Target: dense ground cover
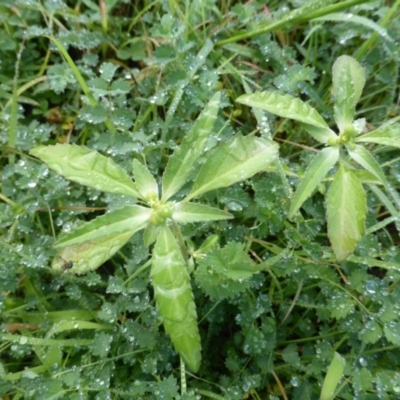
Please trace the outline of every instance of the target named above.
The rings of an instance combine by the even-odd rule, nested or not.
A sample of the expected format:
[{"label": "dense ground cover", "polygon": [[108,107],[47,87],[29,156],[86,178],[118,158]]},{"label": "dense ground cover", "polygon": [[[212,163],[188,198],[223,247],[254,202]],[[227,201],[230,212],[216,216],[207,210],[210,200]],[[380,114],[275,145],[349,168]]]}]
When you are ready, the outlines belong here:
[{"label": "dense ground cover", "polygon": [[[215,1],[37,0],[0,1],[0,141],[1,145],[0,262],[1,329],[0,334],[0,395],[5,399],[355,399],[396,399],[400,397],[400,219],[399,87],[400,1]],[[186,371],[170,339],[187,364]],[[265,91],[275,94],[250,96],[242,96]],[[195,350],[187,357],[187,347]]]}]

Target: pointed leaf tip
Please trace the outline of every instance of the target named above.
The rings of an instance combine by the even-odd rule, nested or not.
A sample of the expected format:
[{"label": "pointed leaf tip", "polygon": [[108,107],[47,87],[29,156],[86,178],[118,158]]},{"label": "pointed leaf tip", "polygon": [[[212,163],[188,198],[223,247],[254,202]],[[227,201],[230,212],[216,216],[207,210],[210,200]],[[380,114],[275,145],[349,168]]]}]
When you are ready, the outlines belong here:
[{"label": "pointed leaf tip", "polygon": [[31,150],[30,154],[40,159],[48,165],[48,167],[66,178],[86,186],[94,188],[101,191],[126,195],[134,197],[141,197],[136,188],[135,184],[126,172],[110,158],[104,156],[99,153],[84,146],[60,144],[50,146],[39,146]]},{"label": "pointed leaf tip", "polygon": [[299,99],[286,94],[282,95],[276,92],[271,92],[265,91],[263,92],[256,92],[252,94],[246,94],[237,98],[236,101],[240,103],[267,111],[282,117],[292,119],[307,124],[322,128],[329,129],[328,125],[319,113],[311,106]]},{"label": "pointed leaf tip", "polygon": [[336,147],[329,147],[324,149],[316,156],[312,160],[306,170],[297,190],[292,199],[288,217],[290,220],[302,205],[311,195],[318,185],[333,167],[339,159],[339,148],[335,146]]},{"label": "pointed leaf tip", "polygon": [[209,191],[224,187],[226,187],[249,178],[264,169],[278,157],[278,145],[270,140],[253,136],[247,136],[237,135],[230,140],[221,144],[209,154],[206,161],[200,170],[196,178],[191,193],[184,199],[187,201]]}]

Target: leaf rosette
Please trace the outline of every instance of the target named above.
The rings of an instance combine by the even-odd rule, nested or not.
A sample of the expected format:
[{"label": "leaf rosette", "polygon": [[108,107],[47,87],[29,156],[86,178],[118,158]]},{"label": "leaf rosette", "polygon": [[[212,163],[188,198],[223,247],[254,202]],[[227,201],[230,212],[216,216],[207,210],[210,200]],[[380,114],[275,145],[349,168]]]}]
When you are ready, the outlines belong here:
[{"label": "leaf rosette", "polygon": [[233,218],[232,214],[217,208],[191,201],[209,191],[226,187],[246,179],[263,170],[278,157],[278,146],[269,140],[252,136],[245,137],[238,135],[205,154],[205,161],[194,180],[191,192],[180,202],[170,200],[187,182],[198,158],[202,155],[216,119],[222,94],[216,93],[206,106],[182,141],[179,147],[170,157],[162,178],[162,193],[160,193],[157,181],[146,166],[137,160],[133,161],[134,180],[113,160],[83,146],[60,144],[53,146],[40,146],[29,152],[43,161],[53,170],[68,179],[101,191],[129,196],[134,204],[139,201],[145,205],[132,204],[113,210],[82,225],[72,232],[62,235],[54,246],[60,249],[53,261],[52,267],[59,272],[80,274],[95,270],[127,243],[136,232],[144,229],[144,243],[149,246],[154,243],[151,274],[158,311],[165,327],[177,351],[192,371],[196,372],[200,368],[201,350],[195,305],[186,263],[187,256],[181,245],[184,241],[179,230],[179,224],[221,220]]}]

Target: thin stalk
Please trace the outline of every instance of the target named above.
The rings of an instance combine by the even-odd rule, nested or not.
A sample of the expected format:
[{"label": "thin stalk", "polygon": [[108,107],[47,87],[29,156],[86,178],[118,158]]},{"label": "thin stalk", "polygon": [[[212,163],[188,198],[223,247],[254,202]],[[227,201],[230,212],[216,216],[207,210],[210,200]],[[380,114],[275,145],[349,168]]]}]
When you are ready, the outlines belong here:
[{"label": "thin stalk", "polygon": [[[263,27],[252,31],[236,35],[224,40],[217,42],[215,46],[221,46],[230,43],[239,41],[261,35],[262,34],[276,31],[287,25],[292,25],[307,22],[315,18],[316,18],[346,9],[355,5],[365,3],[372,0],[352,0],[345,2],[341,2],[337,4],[329,4],[336,0],[330,0],[322,2],[310,2],[303,6],[288,13],[282,18]],[[326,6],[320,8],[321,4]]]},{"label": "thin stalk", "polygon": [[17,124],[18,102],[18,84],[19,70],[21,59],[22,54],[24,47],[24,38],[20,45],[20,47],[17,56],[15,67],[15,71],[13,83],[13,92],[11,100],[11,111],[9,128],[8,141],[8,146],[10,150],[9,161],[10,165],[15,163],[15,150],[17,138]]},{"label": "thin stalk", "polygon": [[187,392],[186,372],[185,368],[185,364],[182,358],[180,358],[180,369],[181,387],[181,394],[182,396],[186,394]]},{"label": "thin stalk", "polygon": [[[82,90],[88,99],[91,105],[94,107],[98,105],[97,101],[93,95],[76,65],[64,47],[55,37],[51,36],[47,36],[56,46],[70,67]],[[110,120],[106,120],[105,124],[109,130],[113,133],[115,133],[115,128]]]},{"label": "thin stalk", "polygon": [[[354,57],[358,60],[362,59],[368,50],[369,49],[371,49],[378,37],[378,33],[374,32],[361,46],[356,53]],[[394,15],[400,6],[400,0],[397,0],[382,19],[379,24],[381,27],[385,27],[390,20]]]}]

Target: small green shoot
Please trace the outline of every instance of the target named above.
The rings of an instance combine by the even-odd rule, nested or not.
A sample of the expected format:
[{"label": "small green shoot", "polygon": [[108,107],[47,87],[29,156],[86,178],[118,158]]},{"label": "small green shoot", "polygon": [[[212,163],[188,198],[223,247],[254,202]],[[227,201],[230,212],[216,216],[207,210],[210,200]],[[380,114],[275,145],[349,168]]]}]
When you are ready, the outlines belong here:
[{"label": "small green shoot", "polygon": [[[233,217],[230,213],[205,205],[189,202],[207,192],[231,185],[249,178],[274,161],[277,156],[277,145],[270,141],[252,136],[244,137],[239,135],[220,145],[210,152],[195,179],[192,190],[181,202],[169,201],[185,184],[195,162],[202,153],[218,112],[221,93],[217,93],[210,101],[180,146],[170,158],[162,181],[163,194],[159,196],[157,183],[147,168],[136,160],[133,161],[135,182],[131,181],[128,175],[110,159],[84,147],[71,145],[40,146],[29,152],[44,161],[51,169],[71,180],[102,191],[126,195],[139,200],[148,206],[130,205],[119,208],[82,225],[74,231],[61,237],[54,246],[61,249],[54,259],[53,268],[64,273],[82,274],[96,269],[120,249],[137,231],[145,229],[145,242],[148,246],[155,240],[151,274],[157,305],[165,327],[176,349],[193,373],[199,370],[201,358],[200,336],[198,332],[196,311],[184,254],[182,253],[177,240],[181,241],[181,234],[176,224],[181,224],[228,219]],[[72,262],[72,267],[65,270],[63,261]],[[170,226],[174,229],[175,237],[172,232]]]}]

